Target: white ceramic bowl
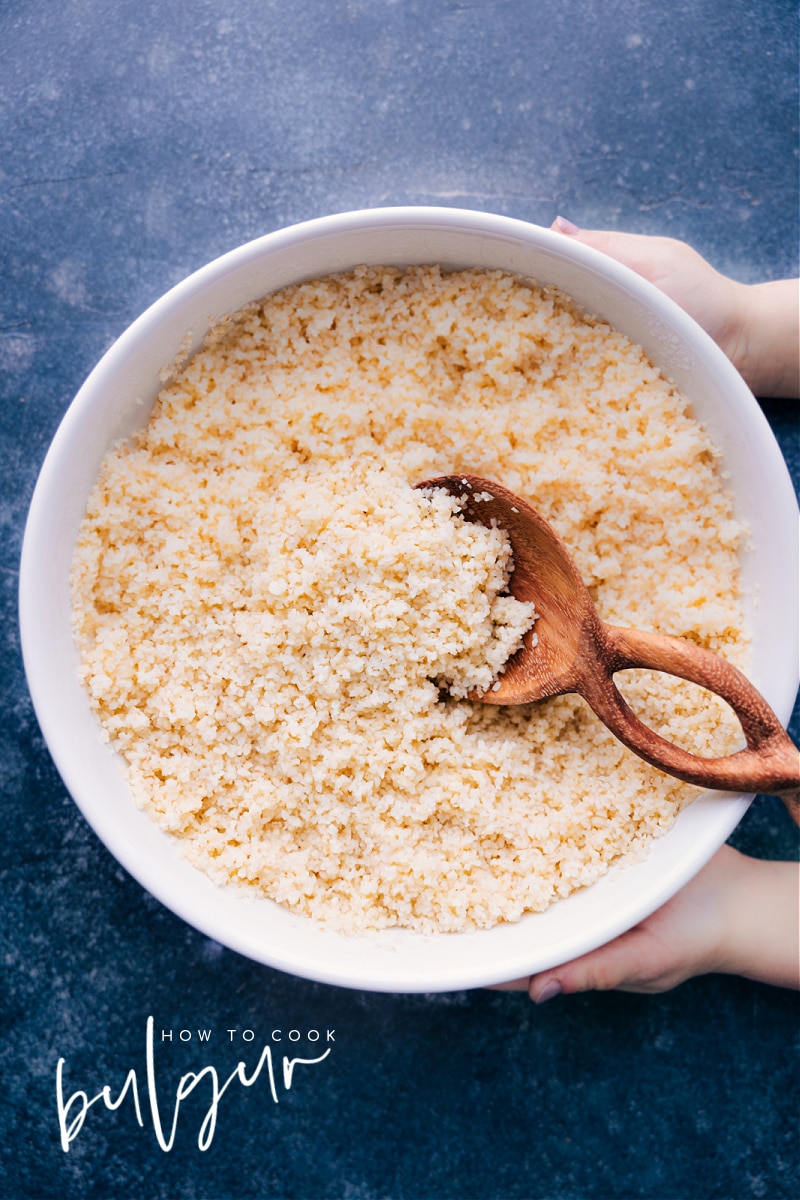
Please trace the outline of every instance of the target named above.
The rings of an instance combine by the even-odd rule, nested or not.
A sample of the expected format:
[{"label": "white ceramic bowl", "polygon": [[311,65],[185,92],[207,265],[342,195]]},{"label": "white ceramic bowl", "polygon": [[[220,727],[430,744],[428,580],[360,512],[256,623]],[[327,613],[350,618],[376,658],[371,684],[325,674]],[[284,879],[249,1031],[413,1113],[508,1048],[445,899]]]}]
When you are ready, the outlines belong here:
[{"label": "white ceramic bowl", "polygon": [[749,798],[706,794],[681,814],[671,832],[654,844],[648,858],[521,922],[470,934],[429,936],[394,930],[371,938],[350,938],[321,929],[265,900],[252,900],[234,889],[220,889],[182,859],[174,842],[133,805],[119,759],[105,745],[77,677],[78,660],[70,629],[68,576],[77,530],[104,453],[113,441],[141,427],[159,390],[159,371],[173,360],[189,333],[195,350],[212,322],[250,301],[289,284],[362,264],[442,264],[446,269],[470,266],[506,269],[559,287],[645,347],[654,361],[684,390],[723,453],[740,516],[748,521],[753,537],[743,565],[754,644],[755,681],[785,723],[798,685],[793,594],[797,576],[795,532],[798,505],[781,453],[756,402],[730,363],[699,327],[661,293],[622,266],[564,236],[508,218],[446,208],[396,208],[343,214],[316,220],[267,235],[222,256],[172,289],[128,328],[95,368],[68,410],[49,450],[33,497],[23,547],[20,586],[22,644],[29,686],[43,733],[64,782],[97,834],[125,868],[164,904],[207,935],[253,959],[308,978],[346,986],[390,992],[450,990],[509,979],[551,966],[595,947],[635,924],[679,889],[725,841],[747,808]]}]

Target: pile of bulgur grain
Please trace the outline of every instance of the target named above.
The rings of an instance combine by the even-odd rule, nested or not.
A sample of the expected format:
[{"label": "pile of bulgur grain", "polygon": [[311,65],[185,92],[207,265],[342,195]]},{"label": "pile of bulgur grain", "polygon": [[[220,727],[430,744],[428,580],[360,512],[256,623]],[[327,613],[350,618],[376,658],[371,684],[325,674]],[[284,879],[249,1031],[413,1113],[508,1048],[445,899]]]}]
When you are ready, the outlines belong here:
[{"label": "pile of bulgur grain", "polygon": [[[507,538],[463,521],[446,493],[411,490],[419,479],[462,471],[493,478],[528,498],[563,535],[604,619],[690,638],[745,666],[748,646],[739,596],[738,546],[741,536],[710,440],[675,389],[627,339],[559,294],[501,272],[442,272],[433,268],[366,268],[289,288],[231,317],[164,387],[146,430],[108,455],[90,500],[73,563],[73,610],[84,681],[105,733],[125,759],[135,798],[214,880],[243,884],[317,920],[350,933],[396,925],[424,931],[458,931],[515,919],[585,885],[666,830],[694,792],[628,753],[575,696],[509,710],[459,700],[470,687],[486,688],[535,616],[503,593],[510,565]],[[653,672],[619,675],[627,699],[653,728],[699,753],[724,753],[739,743],[723,702],[692,686]]]}]

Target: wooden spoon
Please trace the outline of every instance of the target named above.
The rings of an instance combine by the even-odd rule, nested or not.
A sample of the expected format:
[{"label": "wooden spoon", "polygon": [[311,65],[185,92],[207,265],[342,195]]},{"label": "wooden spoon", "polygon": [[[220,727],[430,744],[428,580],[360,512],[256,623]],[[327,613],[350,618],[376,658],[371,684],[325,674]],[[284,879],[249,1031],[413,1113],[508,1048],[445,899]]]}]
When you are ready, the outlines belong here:
[{"label": "wooden spoon", "polygon": [[[602,622],[564,542],[531,505],[497,483],[472,475],[454,475],[425,480],[419,488],[443,488],[462,501],[461,514],[468,520],[505,529],[510,539],[514,565],[508,588],[517,600],[534,602],[539,618],[535,625],[537,644],[531,646],[532,630],[526,634],[522,648],[510,659],[493,689],[468,698],[492,704],[517,705],[572,692],[580,694],[617,738],[642,758],[671,775],[697,786],[739,792],[766,792],[781,795],[795,821],[800,825],[800,755],[767,702],[740,671],[717,655],[683,639],[623,628]],[[735,710],[748,747],[722,758],[708,759],[692,754],[664,739],[635,716],[613,683],[614,672],[635,667],[655,669],[689,680],[718,694]]]}]

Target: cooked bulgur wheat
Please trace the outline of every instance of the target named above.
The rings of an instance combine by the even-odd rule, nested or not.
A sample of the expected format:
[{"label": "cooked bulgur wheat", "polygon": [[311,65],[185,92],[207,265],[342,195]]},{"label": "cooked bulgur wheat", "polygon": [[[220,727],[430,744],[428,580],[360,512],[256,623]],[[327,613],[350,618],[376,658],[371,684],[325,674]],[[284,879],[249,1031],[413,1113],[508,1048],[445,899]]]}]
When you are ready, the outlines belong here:
[{"label": "cooked bulgur wheat", "polygon": [[[351,933],[397,925],[424,931],[459,931],[514,920],[594,881],[623,856],[639,855],[695,793],[627,752],[576,696],[509,710],[455,699],[471,686],[487,686],[533,619],[529,608],[501,595],[509,567],[507,538],[462,521],[443,492],[413,492],[411,483],[440,474],[467,471],[500,481],[528,498],[562,533],[606,621],[688,637],[745,666],[748,646],[740,601],[737,550],[741,536],[712,443],[676,390],[631,342],[554,291],[499,272],[442,272],[434,268],[369,268],[292,287],[236,314],[165,384],[146,430],[107,455],[80,533],[73,569],[74,624],[82,655],[82,676],[105,733],[125,760],[134,797],[219,884],[240,883],[318,921]],[[618,678],[629,700],[650,725],[699,753],[724,753],[738,744],[737,729],[717,697],[663,675],[633,671]],[[443,700],[437,684],[450,682],[454,695]]]}]

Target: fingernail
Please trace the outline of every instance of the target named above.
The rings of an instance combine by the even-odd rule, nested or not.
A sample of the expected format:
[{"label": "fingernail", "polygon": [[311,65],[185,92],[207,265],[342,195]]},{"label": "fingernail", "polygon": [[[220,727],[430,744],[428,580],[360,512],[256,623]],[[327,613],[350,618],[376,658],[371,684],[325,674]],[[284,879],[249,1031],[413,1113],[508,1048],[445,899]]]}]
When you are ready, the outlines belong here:
[{"label": "fingernail", "polygon": [[562,988],[558,980],[554,979],[547,983],[538,996],[534,998],[537,1005],[542,1004],[554,997],[562,993]]},{"label": "fingernail", "polygon": [[575,235],[580,233],[580,228],[563,216],[558,215],[555,219],[552,226],[553,229],[568,235]]}]

